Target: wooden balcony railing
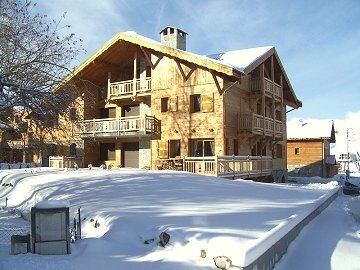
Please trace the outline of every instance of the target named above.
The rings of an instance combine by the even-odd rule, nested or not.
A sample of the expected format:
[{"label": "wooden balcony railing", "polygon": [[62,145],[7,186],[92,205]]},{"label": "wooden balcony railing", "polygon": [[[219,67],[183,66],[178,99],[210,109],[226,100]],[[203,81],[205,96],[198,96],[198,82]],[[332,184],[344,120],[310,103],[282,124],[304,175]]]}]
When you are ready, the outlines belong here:
[{"label": "wooden balcony railing", "polygon": [[82,137],[125,137],[131,135],[160,134],[161,129],[160,125],[160,121],[154,116],[146,116],[125,117],[119,118],[96,119],[90,120],[86,120],[77,123],[74,127],[74,133],[79,135]]},{"label": "wooden balcony railing", "polygon": [[119,98],[123,97],[134,96],[139,94],[143,94],[147,92],[151,91],[151,79],[152,78],[148,77],[147,78],[117,82],[109,83],[108,88],[108,99],[115,98]]},{"label": "wooden balcony railing", "polygon": [[251,91],[261,91],[264,86],[265,92],[265,93],[271,96],[274,94],[275,97],[281,99],[282,97],[282,95],[281,86],[274,82],[266,78],[264,78],[264,80],[263,84],[262,84],[260,79],[257,78],[251,79],[250,87]]},{"label": "wooden balcony railing", "polygon": [[223,177],[234,177],[232,178],[241,177],[262,176],[271,175],[273,168],[273,161],[271,157],[265,156],[212,156],[208,157],[183,157],[183,170],[186,171],[206,175],[213,175]]},{"label": "wooden balcony railing", "polygon": [[240,115],[239,118],[239,131],[247,131],[251,132],[255,134],[262,134],[268,136],[272,136],[274,135],[276,137],[281,138],[283,134],[283,124],[281,121],[259,115],[253,113],[253,114]]}]

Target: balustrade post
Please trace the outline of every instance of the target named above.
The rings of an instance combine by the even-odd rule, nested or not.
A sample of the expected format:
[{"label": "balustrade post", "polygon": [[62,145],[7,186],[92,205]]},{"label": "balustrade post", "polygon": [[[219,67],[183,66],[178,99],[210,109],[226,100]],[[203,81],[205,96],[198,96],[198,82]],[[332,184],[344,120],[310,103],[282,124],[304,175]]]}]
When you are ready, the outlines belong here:
[{"label": "balustrade post", "polygon": [[93,118],[93,136],[95,136],[95,129],[96,131],[95,124],[95,118]]},{"label": "balustrade post", "polygon": [[214,168],[215,176],[218,176],[219,174],[219,168],[218,159],[218,155],[215,155],[215,161]]},{"label": "balustrade post", "polygon": [[235,180],[235,162],[234,153],[232,156],[233,170],[233,180]]},{"label": "balustrade post", "polygon": [[147,117],[145,113],[144,118],[144,126],[143,130],[144,128],[144,132],[146,135],[147,127]]}]

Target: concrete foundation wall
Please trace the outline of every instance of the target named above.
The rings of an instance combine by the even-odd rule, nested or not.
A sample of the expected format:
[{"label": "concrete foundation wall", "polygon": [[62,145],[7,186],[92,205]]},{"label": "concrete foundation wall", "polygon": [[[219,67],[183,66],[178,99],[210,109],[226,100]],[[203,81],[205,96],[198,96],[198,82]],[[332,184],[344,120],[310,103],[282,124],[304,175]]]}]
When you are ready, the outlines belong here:
[{"label": "concrete foundation wall", "polygon": [[341,191],[339,188],[335,193],[328,198],[317,208],[306,217],[293,228],[278,241],[272,246],[253,262],[247,266],[241,267],[238,266],[239,269],[248,270],[262,270],[273,269],[274,265],[280,260],[282,256],[286,253],[289,246],[293,240],[297,237],[300,232],[305,226],[325,209],[330,205],[330,203],[334,201]]},{"label": "concrete foundation wall", "polygon": [[151,164],[151,145],[150,138],[146,137],[144,137],[139,139],[139,168],[149,168],[150,170]]}]

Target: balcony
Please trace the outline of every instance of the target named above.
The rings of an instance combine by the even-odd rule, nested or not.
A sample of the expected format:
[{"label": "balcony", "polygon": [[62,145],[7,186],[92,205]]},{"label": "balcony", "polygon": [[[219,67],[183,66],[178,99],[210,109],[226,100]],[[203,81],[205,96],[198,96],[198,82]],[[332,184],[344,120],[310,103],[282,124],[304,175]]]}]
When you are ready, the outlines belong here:
[{"label": "balcony", "polygon": [[160,121],[154,116],[146,116],[125,117],[119,118],[96,119],[90,120],[86,120],[77,123],[74,127],[74,134],[79,135],[84,138],[89,137],[101,138],[110,137],[125,137],[138,136],[159,135],[161,130],[160,129]]},{"label": "balcony", "polygon": [[108,86],[108,99],[119,99],[134,96],[148,94],[151,90],[151,77],[146,77],[148,78],[143,78],[134,80],[130,80],[118,82],[109,83]]},{"label": "balcony", "polygon": [[246,115],[240,115],[239,120],[239,131],[242,132],[249,132],[253,134],[256,134],[268,136],[273,136],[277,138],[282,138],[283,134],[283,124],[281,121],[255,114],[250,114]]},{"label": "balcony", "polygon": [[265,94],[271,97],[274,95],[274,97],[281,100],[282,98],[282,93],[281,86],[274,82],[266,78],[264,78],[263,84],[262,84],[260,79],[256,78],[257,79],[251,79],[251,81],[250,88],[252,92],[261,92],[264,86]]}]

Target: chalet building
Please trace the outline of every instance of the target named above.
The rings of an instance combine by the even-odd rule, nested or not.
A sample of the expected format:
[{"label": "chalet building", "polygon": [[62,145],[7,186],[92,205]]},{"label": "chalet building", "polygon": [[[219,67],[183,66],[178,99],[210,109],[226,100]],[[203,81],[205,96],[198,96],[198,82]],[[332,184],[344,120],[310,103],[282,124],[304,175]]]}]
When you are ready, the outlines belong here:
[{"label": "chalet building", "polygon": [[336,163],[335,156],[330,155],[331,143],[336,143],[334,124],[332,121],[324,125],[319,121],[315,121],[307,122],[301,121],[298,123],[288,124],[287,145],[287,167],[290,175],[301,176],[319,176],[325,178],[333,177],[338,171],[339,167]]},{"label": "chalet building", "polygon": [[[187,158],[195,160],[207,157],[220,157],[227,156],[268,157],[272,160],[271,168],[286,169],[286,106],[297,108],[303,106],[295,94],[278,55],[274,47],[262,47],[228,52],[206,56],[197,55],[186,51],[186,43],[187,33],[174,27],[166,27],[160,33],[161,43],[132,32],[119,33],[110,40],[98,51],[76,69],[65,81],[76,83],[82,89],[83,109],[74,126],[74,135],[82,138],[84,151],[83,162],[84,166],[90,163],[95,166],[103,164],[111,164],[115,166],[155,169],[175,165]],[[194,163],[186,170],[206,173],[214,165],[199,164]]]}]

